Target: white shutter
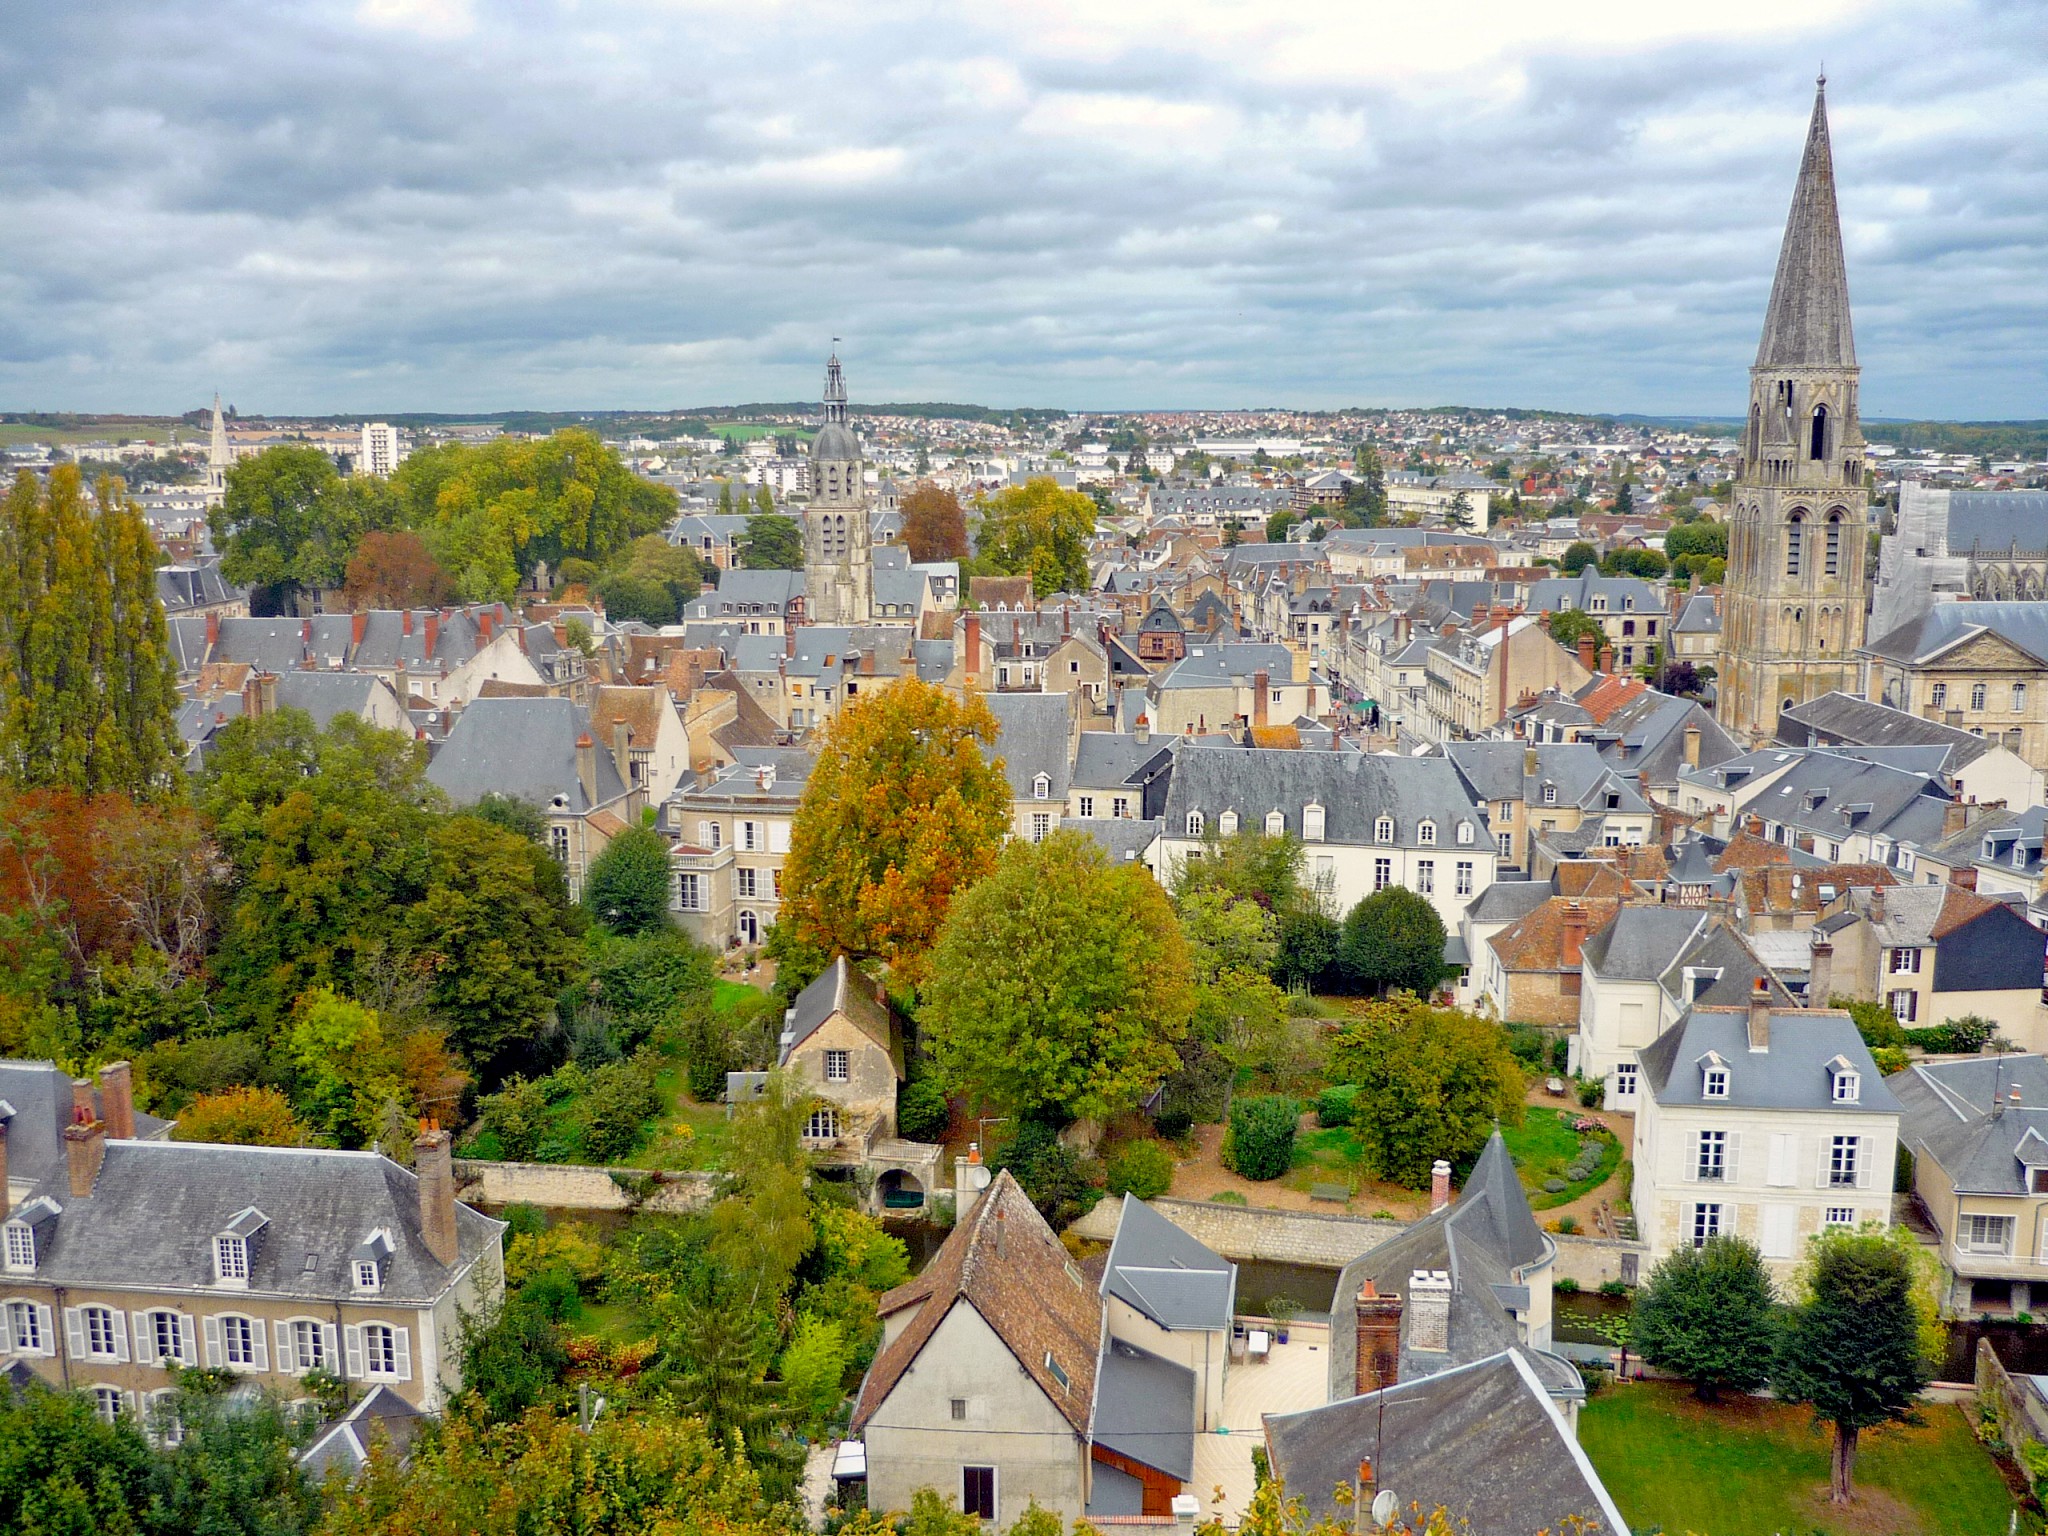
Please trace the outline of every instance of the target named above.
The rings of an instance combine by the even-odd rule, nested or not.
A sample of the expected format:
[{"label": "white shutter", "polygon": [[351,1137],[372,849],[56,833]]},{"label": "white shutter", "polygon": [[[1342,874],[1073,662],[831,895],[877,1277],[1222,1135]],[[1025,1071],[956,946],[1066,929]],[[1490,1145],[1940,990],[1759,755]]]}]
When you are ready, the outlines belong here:
[{"label": "white shutter", "polygon": [[356,1325],[346,1325],[343,1329],[345,1376],[349,1379],[362,1379],[364,1372],[362,1329]]},{"label": "white shutter", "polygon": [[40,1351],[44,1356],[54,1357],[59,1353],[55,1329],[55,1318],[51,1307],[43,1304],[36,1304],[39,1337],[42,1347]]},{"label": "white shutter", "polygon": [[1738,1167],[1739,1132],[1732,1130],[1726,1133],[1724,1144],[1724,1163],[1723,1174],[1724,1182],[1733,1183],[1739,1178]]},{"label": "white shutter", "polygon": [[1769,1145],[1769,1156],[1767,1182],[1773,1187],[1790,1187],[1795,1183],[1796,1133],[1772,1133]]},{"label": "white shutter", "polygon": [[250,1326],[250,1339],[252,1351],[252,1363],[251,1368],[257,1371],[267,1371],[269,1367],[269,1355],[267,1330],[261,1319],[252,1319]]},{"label": "white shutter", "polygon": [[1761,1231],[1761,1250],[1764,1257],[1774,1259],[1788,1259],[1792,1257],[1796,1232],[1796,1206],[1773,1204],[1763,1207]]},{"label": "white shutter", "polygon": [[402,1326],[394,1326],[392,1331],[394,1354],[394,1372],[397,1380],[408,1383],[412,1378],[410,1359],[409,1329]]},{"label": "white shutter", "polygon": [[1870,1187],[1873,1174],[1873,1138],[1858,1136],[1856,1146],[1856,1173],[1855,1188],[1866,1189]]},{"label": "white shutter", "polygon": [[1819,1150],[1815,1185],[1824,1191],[1829,1188],[1831,1145],[1831,1137],[1824,1133],[1819,1139]]},{"label": "white shutter", "polygon": [[327,1370],[339,1374],[341,1363],[339,1356],[339,1344],[336,1327],[332,1324],[321,1324],[324,1352],[323,1365]]},{"label": "white shutter", "polygon": [[109,1309],[113,1339],[114,1356],[116,1363],[127,1363],[130,1357],[128,1338],[128,1321],[126,1313],[120,1309]]},{"label": "white shutter", "polygon": [[198,1354],[196,1332],[193,1318],[182,1314],[174,1314],[174,1321],[177,1332],[179,1362],[189,1368],[198,1365]]},{"label": "white shutter", "polygon": [[74,1360],[84,1360],[88,1354],[88,1344],[82,1308],[64,1308],[65,1325],[69,1357]]},{"label": "white shutter", "polygon": [[209,1315],[202,1320],[206,1364],[209,1369],[221,1369],[225,1362],[222,1325],[220,1317]]},{"label": "white shutter", "polygon": [[12,1353],[14,1348],[11,1323],[12,1319],[11,1306],[0,1306],[0,1353]]},{"label": "white shutter", "polygon": [[280,1321],[275,1324],[277,1351],[277,1371],[284,1373],[293,1373],[296,1369],[293,1348],[292,1324]]},{"label": "white shutter", "polygon": [[1700,1162],[1701,1133],[1696,1132],[1689,1138],[1686,1162],[1683,1177],[1686,1182],[1697,1182]]},{"label": "white shutter", "polygon": [[133,1314],[134,1336],[134,1355],[137,1363],[148,1365],[158,1363],[155,1332],[151,1324],[148,1312],[139,1310]]}]

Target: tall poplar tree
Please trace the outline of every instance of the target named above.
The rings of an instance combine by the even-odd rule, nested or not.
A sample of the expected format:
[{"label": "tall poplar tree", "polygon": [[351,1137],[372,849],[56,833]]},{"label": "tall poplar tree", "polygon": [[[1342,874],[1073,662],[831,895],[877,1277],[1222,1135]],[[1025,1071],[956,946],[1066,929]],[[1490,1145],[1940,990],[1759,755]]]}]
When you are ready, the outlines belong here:
[{"label": "tall poplar tree", "polygon": [[42,487],[24,470],[0,506],[0,776],[20,788],[68,787],[86,793],[113,791],[153,797],[169,786],[175,766],[175,675],[169,659],[164,612],[154,584],[157,552],[138,505],[126,497],[119,481],[106,477],[89,498],[76,465],[60,465]]}]

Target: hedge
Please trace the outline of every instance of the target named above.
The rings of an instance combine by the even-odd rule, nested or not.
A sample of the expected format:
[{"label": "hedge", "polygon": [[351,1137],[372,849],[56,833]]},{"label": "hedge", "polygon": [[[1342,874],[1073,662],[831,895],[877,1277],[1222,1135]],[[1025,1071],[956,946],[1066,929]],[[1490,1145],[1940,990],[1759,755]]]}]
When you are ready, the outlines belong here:
[{"label": "hedge", "polygon": [[1279,1178],[1290,1169],[1299,1108],[1293,1099],[1278,1095],[1262,1095],[1239,1099],[1232,1107],[1223,1158],[1229,1168],[1248,1179],[1265,1181]]},{"label": "hedge", "polygon": [[1355,1084],[1337,1084],[1324,1089],[1317,1097],[1317,1112],[1318,1124],[1323,1127],[1339,1127],[1351,1124],[1354,1116],[1356,1100],[1361,1089]]},{"label": "hedge", "polygon": [[1174,1158],[1165,1145],[1156,1140],[1142,1139],[1125,1144],[1112,1154],[1107,1163],[1106,1180],[1109,1193],[1118,1196],[1128,1193],[1141,1200],[1149,1200],[1165,1193],[1170,1185],[1174,1169]]}]

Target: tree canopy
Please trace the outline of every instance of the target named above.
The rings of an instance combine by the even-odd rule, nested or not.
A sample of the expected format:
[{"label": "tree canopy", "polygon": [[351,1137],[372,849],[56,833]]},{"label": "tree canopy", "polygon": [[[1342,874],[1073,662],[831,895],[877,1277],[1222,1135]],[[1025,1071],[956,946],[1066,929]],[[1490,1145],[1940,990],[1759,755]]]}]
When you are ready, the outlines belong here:
[{"label": "tree canopy", "polygon": [[1568,649],[1574,649],[1582,636],[1590,636],[1598,646],[1606,644],[1605,633],[1598,620],[1584,610],[1569,607],[1551,615],[1547,624],[1548,633],[1553,640]]},{"label": "tree canopy", "polygon": [[613,566],[599,577],[595,587],[609,617],[615,621],[636,620],[657,627],[679,622],[688,603],[698,595],[702,585],[701,565],[693,551],[669,543],[661,534],[649,534],[635,539],[622,551]]},{"label": "tree canopy", "polygon": [[900,508],[903,521],[903,539],[913,562],[956,561],[965,559],[969,552],[964,511],[957,497],[949,490],[923,482],[902,498]]},{"label": "tree canopy", "polygon": [[1630,1341],[1645,1361],[1690,1381],[1701,1399],[1713,1401],[1723,1389],[1745,1392],[1764,1386],[1770,1377],[1778,1334],[1774,1290],[1756,1245],[1741,1237],[1724,1235],[1710,1238],[1700,1247],[1680,1246],[1658,1265],[1639,1293],[1631,1316]]},{"label": "tree canopy", "polygon": [[737,553],[742,567],[753,570],[773,569],[800,570],[804,565],[804,547],[802,530],[794,519],[778,514],[757,513],[749,516]]},{"label": "tree canopy", "polygon": [[398,609],[443,606],[455,591],[451,580],[416,533],[404,530],[372,530],[363,535],[347,565],[344,580],[345,599],[352,607]]},{"label": "tree canopy", "polygon": [[1035,595],[1042,597],[1061,591],[1084,591],[1088,584],[1087,549],[1095,528],[1096,504],[1086,493],[1063,490],[1051,477],[1038,477],[1005,489],[981,500],[980,548],[983,559],[1001,573],[1032,575]]},{"label": "tree canopy", "polygon": [[613,933],[631,938],[659,931],[668,926],[670,865],[668,841],[650,828],[631,828],[617,835],[591,864],[584,881],[583,902],[591,916]]},{"label": "tree canopy", "polygon": [[252,608],[259,612],[292,614],[302,593],[345,586],[350,562],[366,533],[398,526],[401,510],[383,481],[369,478],[344,479],[325,450],[308,445],[282,444],[236,461],[227,471],[224,500],[208,517],[213,539],[222,556],[221,572],[225,580],[252,588]]},{"label": "tree canopy", "polygon": [[795,818],[784,874],[784,895],[778,927],[828,960],[836,953],[883,959],[914,984],[956,894],[990,872],[1010,822],[1010,788],[1000,768],[983,754],[997,739],[995,718],[978,698],[958,700],[934,685],[907,678],[848,702],[827,727]]},{"label": "tree canopy", "polygon": [[1359,1086],[1353,1121],[1370,1167],[1380,1176],[1411,1187],[1423,1187],[1435,1159],[1467,1164],[1484,1144],[1496,1121],[1512,1125],[1520,1122],[1525,1081],[1499,1026],[1458,1010],[1431,1007],[1406,994],[1359,1004],[1330,1040],[1329,1080]]},{"label": "tree canopy", "polygon": [[1167,898],[1144,868],[1112,863],[1093,838],[1065,829],[1036,844],[1019,838],[1006,846],[993,872],[954,902],[931,958],[922,1023],[925,1042],[942,1076],[958,1090],[1018,1116],[1102,1117],[1133,1107],[1177,1065],[1176,1044],[1185,1035],[1194,997],[1191,957]]},{"label": "tree canopy", "polygon": [[1390,885],[1361,900],[1345,918],[1339,943],[1339,962],[1352,986],[1379,994],[1398,989],[1427,997],[1445,974],[1446,931],[1436,909],[1427,898],[1402,886]]}]

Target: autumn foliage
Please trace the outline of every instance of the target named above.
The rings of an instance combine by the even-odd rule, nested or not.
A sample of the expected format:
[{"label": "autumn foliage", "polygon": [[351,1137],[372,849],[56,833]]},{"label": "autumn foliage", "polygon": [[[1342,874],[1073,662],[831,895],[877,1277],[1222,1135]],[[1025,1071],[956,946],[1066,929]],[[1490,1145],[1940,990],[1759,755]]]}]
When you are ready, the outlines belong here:
[{"label": "autumn foliage", "polygon": [[345,589],[350,607],[392,609],[435,607],[447,603],[455,593],[452,581],[417,534],[407,530],[366,532],[346,569]]},{"label": "autumn foliage", "polygon": [[964,560],[969,552],[964,510],[954,493],[925,482],[903,497],[900,505],[903,539],[913,562]]}]

